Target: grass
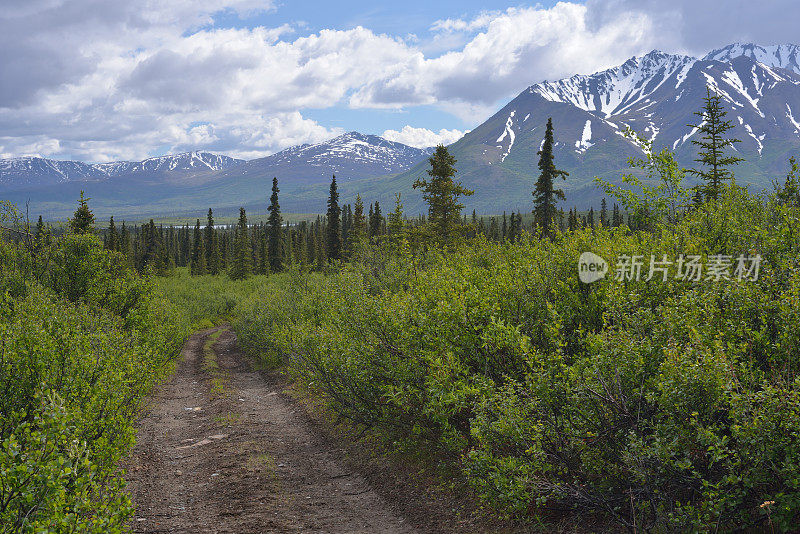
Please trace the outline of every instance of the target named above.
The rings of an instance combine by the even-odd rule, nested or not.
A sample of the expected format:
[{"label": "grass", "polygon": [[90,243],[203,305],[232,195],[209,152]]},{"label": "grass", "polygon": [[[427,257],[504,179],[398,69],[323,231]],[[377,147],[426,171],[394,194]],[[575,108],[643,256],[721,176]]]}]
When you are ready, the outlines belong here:
[{"label": "grass", "polygon": [[228,395],[226,387],[228,376],[227,372],[221,369],[218,364],[215,351],[213,347],[224,330],[220,329],[210,334],[205,343],[203,349],[202,371],[210,376],[212,386],[210,392],[211,398],[222,398]]},{"label": "grass", "polygon": [[231,412],[226,414],[213,417],[214,422],[220,425],[228,427],[238,424],[242,417],[242,414],[238,413]]},{"label": "grass", "polygon": [[262,275],[252,276],[245,280],[237,281],[230,280],[227,275],[215,276],[208,275],[192,277],[187,268],[177,268],[171,276],[157,279],[156,282],[164,298],[182,309],[193,329],[198,330],[219,325],[230,319],[234,308],[241,299],[273,279],[285,275]]}]

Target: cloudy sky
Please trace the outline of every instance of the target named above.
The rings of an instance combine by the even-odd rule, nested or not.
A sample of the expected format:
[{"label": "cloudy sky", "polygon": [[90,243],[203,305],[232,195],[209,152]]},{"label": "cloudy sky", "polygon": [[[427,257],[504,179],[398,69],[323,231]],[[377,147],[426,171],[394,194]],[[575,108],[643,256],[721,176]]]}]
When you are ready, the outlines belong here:
[{"label": "cloudy sky", "polygon": [[601,0],[525,3],[488,0],[431,1],[289,0],[3,0],[0,10],[0,157],[32,155],[97,162],[124,159],[136,160],[155,155],[201,149],[247,158],[264,156],[299,143],[318,142],[352,129],[419,146],[452,142],[484,120],[524,88],[539,81],[608,68],[653,49],[698,55],[737,40],[767,44],[797,42],[800,4],[797,0]]}]

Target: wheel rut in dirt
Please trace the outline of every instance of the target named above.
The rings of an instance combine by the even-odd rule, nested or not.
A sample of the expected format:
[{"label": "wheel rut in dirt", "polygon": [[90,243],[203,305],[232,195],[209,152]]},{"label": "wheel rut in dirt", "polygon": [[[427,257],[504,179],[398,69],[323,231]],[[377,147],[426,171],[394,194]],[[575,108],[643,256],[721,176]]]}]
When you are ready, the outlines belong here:
[{"label": "wheel rut in dirt", "polygon": [[318,435],[302,409],[280,392],[283,384],[264,379],[238,350],[234,333],[222,327],[194,333],[185,345],[174,375],[152,397],[149,409],[139,425],[137,443],[127,467],[129,486],[137,511],[131,525],[134,532],[145,533],[175,532],[252,533],[260,532],[408,533],[417,531],[380,496],[359,473],[347,468],[340,451]]}]

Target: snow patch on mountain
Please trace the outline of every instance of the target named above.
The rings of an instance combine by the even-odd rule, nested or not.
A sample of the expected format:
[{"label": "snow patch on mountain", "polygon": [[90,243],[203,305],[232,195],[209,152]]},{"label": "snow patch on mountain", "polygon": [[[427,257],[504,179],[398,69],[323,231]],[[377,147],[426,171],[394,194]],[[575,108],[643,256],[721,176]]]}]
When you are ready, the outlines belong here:
[{"label": "snow patch on mountain", "polygon": [[606,118],[630,109],[638,103],[642,103],[669,80],[675,80],[676,88],[681,85],[691,67],[698,60],[688,56],[666,54],[659,51],[654,51],[644,56],[631,58],[622,65],[605,71],[590,75],[580,75],[554,82],[547,81],[531,86],[528,90],[533,94],[537,94],[550,101],[570,104],[586,111],[601,113]]},{"label": "snow patch on mountain", "polygon": [[800,122],[794,118],[792,110],[789,104],[787,102],[786,106],[787,110],[787,114],[786,115],[789,120],[791,123],[795,128],[797,133],[800,134]]},{"label": "snow patch on mountain", "polygon": [[335,173],[359,164],[373,165],[383,173],[388,174],[399,172],[407,169],[432,152],[432,148],[420,149],[372,135],[367,135],[356,132],[350,132],[327,141],[315,144],[308,144],[290,148],[266,158],[259,160],[268,165],[295,164],[302,163],[313,167],[330,169],[331,172]]},{"label": "snow patch on mountain", "polygon": [[[504,130],[498,138],[496,142],[501,144],[508,137],[508,146],[501,157],[501,162],[503,162],[510,153],[513,147],[516,137],[513,127],[514,123],[513,121],[516,111],[512,111],[507,119]],[[502,145],[498,145],[498,148],[502,148]]]},{"label": "snow patch on mountain", "polygon": [[595,144],[590,142],[592,137],[592,120],[587,120],[584,126],[581,139],[575,141],[576,153],[583,153]]},{"label": "snow patch on mountain", "polygon": [[714,61],[729,62],[734,58],[743,56],[749,57],[767,67],[776,67],[791,70],[800,75],[800,46],[792,44],[762,46],[753,44],[735,43],[722,48],[716,49],[702,58],[706,61]]},{"label": "snow patch on mountain", "polygon": [[[760,99],[754,97],[749,94],[737,72],[731,68],[723,73],[722,78],[725,81],[731,86],[737,90],[751,105],[762,118],[766,117],[760,109],[758,105]],[[752,72],[755,74],[755,67]],[[758,95],[761,95],[760,91]]]}]

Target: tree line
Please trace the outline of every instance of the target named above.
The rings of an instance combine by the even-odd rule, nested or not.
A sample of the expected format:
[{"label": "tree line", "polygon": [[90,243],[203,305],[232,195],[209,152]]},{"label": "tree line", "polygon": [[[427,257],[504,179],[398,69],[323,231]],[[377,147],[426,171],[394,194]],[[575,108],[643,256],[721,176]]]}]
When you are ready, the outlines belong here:
[{"label": "tree line", "polygon": [[[410,219],[405,216],[400,195],[396,196],[394,210],[385,216],[379,201],[370,203],[367,210],[359,194],[353,204],[340,204],[336,175],[331,180],[326,213],[313,220],[290,224],[282,219],[277,178],[273,178],[267,221],[249,225],[245,209],[241,207],[237,225],[220,227],[215,221],[213,211],[210,207],[205,220],[178,227],[158,225],[151,219],[147,224],[130,226],[123,222],[119,228],[112,216],[103,237],[106,248],[123,253],[131,266],[140,271],[151,269],[160,274],[168,274],[176,267],[189,267],[192,275],[216,275],[226,272],[236,280],[255,274],[277,273],[296,263],[310,270],[324,270],[331,262],[347,260],[359,247],[402,237],[413,244],[428,243],[448,244],[460,239],[481,235],[496,242],[516,242],[526,237],[553,238],[557,228],[561,232],[596,227],[641,226],[646,213],[628,213],[637,210],[619,188],[607,187],[606,191],[622,202],[623,209],[615,202],[610,210],[604,197],[597,211],[592,207],[586,213],[574,208],[566,212],[557,204],[566,200],[565,192],[556,186],[558,179],[566,180],[569,174],[555,165],[553,121],[549,118],[541,149],[537,152],[539,176],[534,186],[532,212],[524,215],[520,212],[491,217],[461,214],[465,206],[459,200],[474,193],[456,180],[456,160],[443,145],[438,146],[429,160],[428,178],[415,181],[413,187],[420,190],[428,208],[428,215]],[[730,167],[741,162],[742,158],[726,155],[724,150],[740,140],[726,137],[732,126],[721,103],[721,97],[708,90],[698,124],[689,124],[700,133],[692,142],[699,147],[699,169],[675,169],[682,176],[687,173],[700,177],[704,183],[694,188],[692,198],[694,206],[718,196],[723,184],[733,176]],[[82,193],[78,207],[69,229],[77,233],[93,231],[94,218]],[[41,217],[36,232],[44,232]],[[653,168],[664,164],[651,160]]]}]

